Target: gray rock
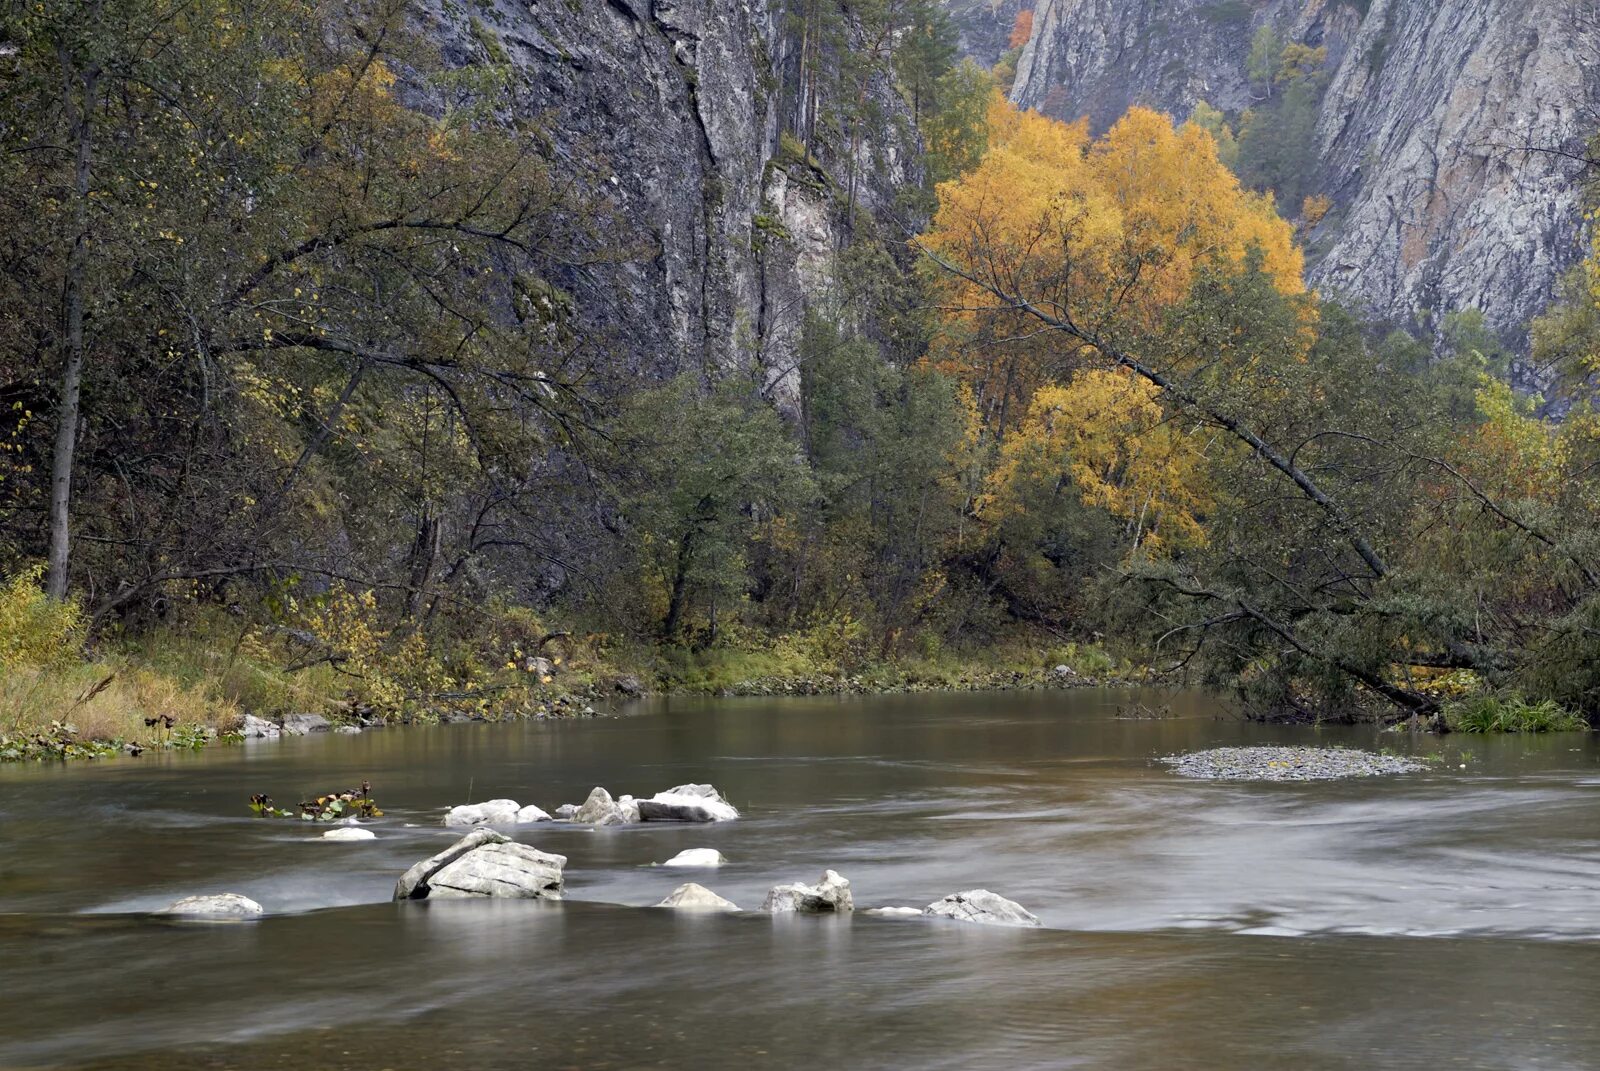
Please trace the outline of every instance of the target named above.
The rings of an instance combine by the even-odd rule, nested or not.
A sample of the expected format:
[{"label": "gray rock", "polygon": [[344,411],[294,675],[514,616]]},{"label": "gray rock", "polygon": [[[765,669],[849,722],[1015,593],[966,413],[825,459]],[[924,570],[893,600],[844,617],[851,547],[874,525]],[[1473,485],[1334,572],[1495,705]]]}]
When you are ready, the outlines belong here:
[{"label": "gray rock", "polygon": [[246,713],[239,731],[246,739],[274,739],[280,736],[281,731],[278,725],[266,719]]},{"label": "gray rock", "polygon": [[631,698],[635,698],[644,694],[644,688],[638,678],[630,675],[624,675],[616,678],[613,682],[613,686],[618,693]]},{"label": "gray rock", "polygon": [[699,911],[739,911],[737,905],[701,885],[692,882],[678,886],[672,894],[655,906],[659,907]]},{"label": "gray rock", "polygon": [[734,820],[740,813],[710,784],[686,784],[658,793],[653,798],[637,801],[642,821],[675,821],[703,823]]},{"label": "gray rock", "polygon": [[328,830],[323,833],[321,839],[330,841],[343,842],[353,842],[371,840],[376,838],[376,834],[370,830],[348,826]]},{"label": "gray rock", "polygon": [[553,814],[556,819],[567,820],[572,820],[580,809],[579,805],[569,803],[558,806]]},{"label": "gray rock", "polygon": [[1160,760],[1182,776],[1205,780],[1258,781],[1316,781],[1417,772],[1426,769],[1424,764],[1408,758],[1340,747],[1278,746],[1226,747],[1167,757]]},{"label": "gray rock", "polygon": [[541,822],[552,821],[551,816],[535,805],[529,804],[521,807],[518,811],[515,819],[518,824],[527,824]]},{"label": "gray rock", "polygon": [[311,713],[294,713],[286,716],[283,723],[282,730],[286,735],[304,735],[315,733],[329,732],[333,727],[331,722],[323,716]]},{"label": "gray rock", "polygon": [[572,815],[571,820],[576,823],[598,826],[606,826],[626,824],[630,821],[628,814],[611,796],[607,790],[601,787],[595,787],[591,792],[584,804]]},{"label": "gray rock", "polygon": [[922,917],[924,914],[924,909],[906,906],[884,906],[862,910],[860,914],[893,918]]},{"label": "gray rock", "polygon": [[537,899],[560,899],[566,858],[514,842],[492,830],[480,829],[472,832],[442,852],[413,866],[397,883],[394,895],[395,900],[488,897]]},{"label": "gray rock", "polygon": [[508,799],[495,799],[472,805],[462,805],[451,808],[444,817],[443,825],[454,827],[466,827],[491,824],[510,825],[517,823],[520,806],[516,801]]},{"label": "gray rock", "polygon": [[923,915],[979,924],[1025,927],[1039,927],[1039,919],[1015,902],[984,889],[978,889],[949,895],[930,905],[923,911]]},{"label": "gray rock", "polygon": [[359,726],[346,724],[337,726],[334,730],[335,733],[345,735],[354,735],[359,734],[364,730]]},{"label": "gray rock", "polygon": [[160,910],[158,914],[217,919],[242,919],[260,916],[263,912],[262,905],[236,892],[185,897]]},{"label": "gray rock", "polygon": [[840,913],[853,911],[853,901],[849,881],[831,869],[825,871],[816,885],[807,885],[798,882],[772,887],[763,904],[762,910],[772,913]]}]

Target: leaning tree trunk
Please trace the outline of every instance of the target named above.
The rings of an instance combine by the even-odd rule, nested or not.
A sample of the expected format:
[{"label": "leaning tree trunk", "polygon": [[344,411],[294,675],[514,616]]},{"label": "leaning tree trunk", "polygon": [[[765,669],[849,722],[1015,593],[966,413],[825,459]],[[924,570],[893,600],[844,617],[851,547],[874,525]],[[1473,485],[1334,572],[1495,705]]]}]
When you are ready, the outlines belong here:
[{"label": "leaning tree trunk", "polygon": [[[63,78],[63,101],[76,147],[73,184],[72,234],[63,287],[62,307],[64,354],[59,389],[56,434],[52,458],[49,527],[47,594],[57,600],[66,598],[70,563],[70,525],[71,489],[80,412],[80,399],[85,349],[84,330],[85,278],[87,273],[90,187],[92,144],[90,112],[97,74],[93,68],[78,71],[75,57],[64,47],[61,54]],[[81,86],[82,99],[76,98]]]}]

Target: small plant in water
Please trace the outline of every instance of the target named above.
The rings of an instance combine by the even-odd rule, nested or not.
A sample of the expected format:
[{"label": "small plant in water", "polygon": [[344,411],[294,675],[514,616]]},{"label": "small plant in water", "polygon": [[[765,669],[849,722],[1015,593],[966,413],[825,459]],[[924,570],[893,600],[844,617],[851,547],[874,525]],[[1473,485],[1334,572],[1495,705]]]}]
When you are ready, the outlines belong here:
[{"label": "small plant in water", "polygon": [[300,802],[298,812],[277,806],[268,794],[255,794],[250,797],[250,808],[260,818],[299,818],[306,821],[336,821],[346,818],[380,818],[383,813],[373,800],[370,782],[364,779],[359,788],[319,795]]}]

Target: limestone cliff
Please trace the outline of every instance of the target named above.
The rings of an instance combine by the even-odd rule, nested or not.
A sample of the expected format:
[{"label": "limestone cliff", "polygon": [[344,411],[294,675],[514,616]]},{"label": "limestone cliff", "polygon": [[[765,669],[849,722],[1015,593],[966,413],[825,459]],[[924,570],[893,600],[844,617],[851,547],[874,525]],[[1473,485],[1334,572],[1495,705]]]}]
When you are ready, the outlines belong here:
[{"label": "limestone cliff", "polygon": [[1259,90],[1246,79],[1246,63],[1253,32],[1269,24],[1286,40],[1328,48],[1326,87],[1316,119],[1311,187],[1334,198],[1335,208],[1309,237],[1314,283],[1396,322],[1471,307],[1482,308],[1492,326],[1512,337],[1549,301],[1557,275],[1581,253],[1580,195],[1571,161],[1542,149],[1578,149],[1600,121],[1592,104],[1600,97],[1600,33],[1573,0],[1038,0],[1032,36],[1019,59],[1013,100],[1064,119],[1084,116],[1101,128],[1135,102],[1185,116],[1198,99],[1236,113],[1259,102]]},{"label": "limestone cliff", "polygon": [[854,203],[869,214],[890,214],[898,186],[920,182],[920,166],[903,104],[885,78],[868,88],[886,119],[856,139],[816,137],[803,156],[779,134],[795,127],[801,101],[797,34],[783,4],[756,0],[495,0],[468,5],[425,0],[427,32],[462,59],[488,51],[511,62],[526,114],[545,116],[559,156],[600,160],[610,192],[642,253],[620,266],[598,266],[559,282],[574,293],[581,316],[614,339],[616,372],[658,379],[686,369],[764,369],[768,394],[787,408],[798,398],[798,326],[835,249],[848,240],[844,207],[854,171]]}]

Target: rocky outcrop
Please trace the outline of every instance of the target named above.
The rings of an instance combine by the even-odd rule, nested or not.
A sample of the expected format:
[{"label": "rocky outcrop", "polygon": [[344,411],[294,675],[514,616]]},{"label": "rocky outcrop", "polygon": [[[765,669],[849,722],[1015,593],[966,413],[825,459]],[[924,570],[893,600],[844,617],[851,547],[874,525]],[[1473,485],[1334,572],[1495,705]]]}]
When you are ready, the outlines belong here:
[{"label": "rocky outcrop", "polygon": [[[871,214],[893,213],[897,187],[921,178],[914,136],[904,118],[908,110],[886,77],[874,78],[867,94],[882,117],[863,138],[811,145],[807,160],[783,150],[779,132],[801,127],[799,33],[784,4],[727,3],[722,0],[599,0],[473,5],[428,0],[422,5],[424,30],[455,63],[490,57],[508,62],[516,74],[520,108],[528,119],[538,117],[556,152],[591,187],[605,191],[626,226],[613,245],[624,254],[551,281],[571,295],[579,316],[620,358],[611,374],[631,381],[661,379],[685,370],[760,370],[770,396],[784,407],[798,403],[797,326],[816,295],[807,272],[851,236],[840,207],[849,199]],[[783,175],[803,175],[814,187],[799,195]]]},{"label": "rocky outcrop", "polygon": [[320,715],[311,713],[294,713],[286,716],[283,721],[282,732],[286,735],[304,735],[329,732],[333,727],[332,723],[326,718]]},{"label": "rocky outcrop", "polygon": [[1271,0],[1040,0],[1011,95],[1017,103],[1067,120],[1086,115],[1097,129],[1107,126],[1131,104],[1147,104],[1182,118],[1199,99],[1233,113],[1260,104],[1263,90],[1247,81],[1246,62],[1254,30],[1271,24],[1284,39],[1328,49],[1327,84],[1315,122],[1315,158],[1306,186],[1333,199],[1334,208],[1308,237],[1312,283],[1395,323],[1466,308],[1481,308],[1489,325],[1513,339],[1552,296],[1557,277],[1579,254],[1582,219],[1574,163],[1553,150],[1576,150],[1591,131],[1600,87],[1600,25],[1571,0]]},{"label": "rocky outcrop", "polygon": [[739,911],[737,905],[706,888],[696,883],[686,883],[676,888],[670,895],[655,906],[659,907],[695,911]]},{"label": "rocky outcrop", "polygon": [[620,825],[639,820],[636,810],[631,813],[604,788],[596,786],[585,801],[571,816],[571,822],[599,826]]},{"label": "rocky outcrop", "polygon": [[797,882],[773,887],[765,899],[761,910],[771,913],[843,913],[853,911],[853,900],[849,881],[831,869],[825,871],[816,886]]},{"label": "rocky outcrop", "polygon": [[978,889],[949,895],[928,906],[922,913],[927,916],[981,924],[1026,927],[1039,927],[1041,922],[1038,918],[1015,902],[984,889]]},{"label": "rocky outcrop", "polygon": [[517,843],[491,830],[479,828],[440,853],[414,865],[398,880],[394,893],[394,900],[487,897],[560,900],[566,858]]},{"label": "rocky outcrop", "polygon": [[740,813],[710,784],[686,784],[661,792],[650,798],[637,802],[638,813],[643,821],[673,821],[705,823],[735,820]]},{"label": "rocky outcrop", "polygon": [[237,893],[218,894],[194,896],[181,899],[160,910],[157,914],[221,920],[254,918],[263,914],[263,907],[254,900]]}]

